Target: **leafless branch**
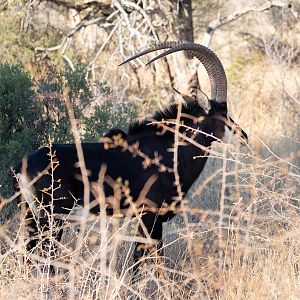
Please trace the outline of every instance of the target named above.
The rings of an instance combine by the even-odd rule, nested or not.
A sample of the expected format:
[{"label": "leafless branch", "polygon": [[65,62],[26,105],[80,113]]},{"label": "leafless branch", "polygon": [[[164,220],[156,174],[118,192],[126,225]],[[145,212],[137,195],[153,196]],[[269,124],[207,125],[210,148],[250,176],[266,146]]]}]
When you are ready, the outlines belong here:
[{"label": "leafless branch", "polygon": [[102,16],[92,19],[90,19],[90,14],[89,14],[77,25],[63,38],[61,43],[59,45],[52,47],[48,48],[40,47],[35,48],[35,51],[56,51],[60,49],[62,49],[62,55],[63,55],[68,47],[68,44],[73,36],[83,28],[97,23],[101,21],[104,21],[106,18]]},{"label": "leafless branch", "polygon": [[[87,72],[86,79],[88,75],[89,70],[93,72],[93,77],[95,77],[94,72],[96,60],[97,60],[99,56],[102,52],[107,44],[110,40],[117,29],[120,25],[122,21],[122,19],[120,19],[116,24],[106,39],[101,46],[97,53],[93,59],[89,64],[87,70]],[[96,79],[94,78],[93,78],[94,80]]]},{"label": "leafless branch", "polygon": [[264,4],[259,6],[253,6],[255,5],[248,6],[242,10],[228,15],[228,16],[221,18],[219,16],[214,20],[209,23],[207,30],[203,38],[202,44],[208,48],[210,44],[215,30],[225,25],[234,21],[247,14],[251,12],[262,12],[268,10],[269,10],[274,7],[291,8],[292,8],[292,4],[291,2],[275,1],[268,1]]},{"label": "leafless branch", "polygon": [[44,2],[48,2],[53,3],[59,6],[62,6],[68,9],[73,9],[79,12],[85,10],[89,8],[94,8],[96,7],[102,10],[107,10],[111,9],[111,1],[105,0],[90,1],[86,1],[83,3],[77,3],[72,1],[66,0],[47,0]]},{"label": "leafless branch", "polygon": [[125,1],[125,0],[121,2],[125,4],[123,5],[126,5],[133,8],[135,10],[139,12],[144,18],[152,33],[152,34],[156,41],[160,40],[159,39],[156,31],[154,27],[151,22],[150,18],[149,17],[146,13],[140,6],[135,3],[129,1]]},{"label": "leafless branch", "polygon": [[62,56],[67,62],[72,70],[73,72],[75,69],[74,65],[71,59],[65,54],[62,55]]},{"label": "leafless branch", "polygon": [[[74,37],[80,30],[94,24],[99,24],[99,26],[106,28],[111,27],[109,34],[105,41],[103,42],[95,56],[88,65],[88,72],[95,70],[95,64],[99,56],[113,37],[119,27],[119,43],[121,51],[124,43],[132,45],[131,49],[135,53],[135,47],[130,41],[133,37],[138,39],[138,47],[141,48],[141,44],[143,45],[149,41],[149,39],[158,41],[158,35],[154,26],[152,25],[151,20],[144,9],[137,3],[126,0],[117,0],[111,1],[111,9],[112,11],[109,16],[104,16],[102,13],[100,4],[104,2],[107,4],[107,1],[91,1],[80,5],[78,4],[73,4],[63,0],[49,0],[49,1],[58,5],[61,5],[69,9],[83,10],[92,7],[97,8],[88,11],[82,20],[62,38],[61,42],[56,46],[47,48],[43,47],[38,47],[34,50],[38,52],[60,51],[61,56],[69,65],[74,70],[74,65],[70,58],[66,54],[67,48],[68,50]],[[125,25],[126,29],[126,35],[121,27]],[[129,37],[129,41],[125,41],[127,37]],[[95,79],[94,74],[93,77]]]}]

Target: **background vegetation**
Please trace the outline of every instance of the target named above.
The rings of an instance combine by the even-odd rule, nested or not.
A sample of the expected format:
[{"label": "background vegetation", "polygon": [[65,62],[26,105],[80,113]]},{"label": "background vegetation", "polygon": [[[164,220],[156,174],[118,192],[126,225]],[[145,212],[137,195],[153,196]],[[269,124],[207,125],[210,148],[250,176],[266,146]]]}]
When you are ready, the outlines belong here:
[{"label": "background vegetation", "polygon": [[[175,55],[146,69],[140,60],[124,67],[117,67],[121,61],[157,40],[187,40],[205,44],[215,51],[224,63],[228,78],[229,91],[228,102],[230,114],[249,135],[249,146],[239,149],[224,145],[214,145],[220,156],[216,158],[210,158],[204,171],[187,196],[188,204],[176,220],[164,226],[165,259],[146,267],[144,280],[130,287],[130,252],[132,241],[125,232],[130,230],[133,221],[106,220],[110,229],[104,232],[99,219],[89,219],[91,226],[77,252],[73,252],[76,232],[71,225],[61,246],[62,258],[57,262],[58,276],[51,278],[46,274],[34,275],[38,270],[22,262],[26,258],[22,220],[18,213],[11,217],[1,229],[0,279],[0,294],[3,299],[11,299],[13,285],[14,296],[19,299],[66,298],[93,299],[100,298],[125,299],[129,293],[150,299],[298,299],[300,292],[299,259],[299,217],[300,173],[299,120],[300,104],[299,71],[300,43],[300,1],[239,1],[235,0],[185,1],[69,1],[65,0],[23,1],[0,1],[1,30],[0,35],[0,166],[0,194],[3,199],[12,195],[9,169],[26,154],[50,142],[72,142],[73,138],[62,95],[62,86],[68,85],[82,141],[96,141],[109,129],[115,126],[124,129],[133,118],[142,117],[165,106],[174,96],[170,85],[192,95],[191,87],[196,84],[209,95],[208,81],[201,66],[182,55]],[[50,264],[37,257],[35,266]],[[111,262],[107,267],[102,257],[109,257]],[[8,213],[2,210],[2,219]],[[116,229],[123,224],[122,231]]]}]

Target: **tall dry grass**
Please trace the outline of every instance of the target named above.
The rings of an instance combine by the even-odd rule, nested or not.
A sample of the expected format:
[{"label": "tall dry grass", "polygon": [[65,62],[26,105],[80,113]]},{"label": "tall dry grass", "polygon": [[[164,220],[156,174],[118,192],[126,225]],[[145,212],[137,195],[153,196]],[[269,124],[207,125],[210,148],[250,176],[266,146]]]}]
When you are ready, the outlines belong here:
[{"label": "tall dry grass", "polygon": [[[134,236],[141,216],[120,218],[107,216],[104,212],[98,216],[87,215],[84,219],[84,228],[82,217],[72,215],[65,217],[63,238],[61,242],[56,241],[50,236],[46,237],[59,248],[58,255],[50,251],[42,257],[40,248],[33,253],[27,253],[25,249],[28,238],[24,230],[24,212],[10,220],[1,229],[0,282],[0,291],[1,299],[94,299],[266,299],[297,299],[300,293],[299,258],[300,245],[299,238],[299,196],[300,192],[299,169],[289,155],[285,158],[279,158],[271,155],[266,159],[260,157],[249,145],[241,149],[231,145],[229,140],[229,144],[216,144],[213,149],[220,155],[209,159],[207,166],[183,202],[176,219],[164,225],[164,257],[160,258],[154,254],[144,258],[141,270],[141,279],[132,284],[131,277],[133,264],[132,255],[134,243],[138,238]],[[56,276],[50,276],[50,264],[56,268]],[[40,239],[46,238],[45,233],[41,233]],[[52,231],[58,230],[53,226]]]}]

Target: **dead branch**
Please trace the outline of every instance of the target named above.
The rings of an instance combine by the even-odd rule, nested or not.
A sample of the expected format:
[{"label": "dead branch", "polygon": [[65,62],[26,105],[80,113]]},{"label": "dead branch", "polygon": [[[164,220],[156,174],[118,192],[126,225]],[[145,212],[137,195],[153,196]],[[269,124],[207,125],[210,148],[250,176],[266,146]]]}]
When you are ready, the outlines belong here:
[{"label": "dead branch", "polygon": [[254,5],[248,6],[242,10],[241,11],[230,14],[228,16],[221,18],[219,16],[214,20],[209,23],[207,30],[203,38],[202,44],[208,48],[210,44],[215,30],[225,25],[234,21],[247,14],[251,12],[262,12],[268,10],[269,10],[274,7],[291,8],[292,8],[292,3],[290,2],[274,1],[268,1],[268,2],[260,6],[256,6]]},{"label": "dead branch", "polygon": [[96,60],[97,60],[99,56],[102,52],[107,44],[110,40],[117,29],[120,25],[122,21],[122,19],[119,19],[119,20],[113,28],[108,36],[101,46],[100,48],[92,60],[89,64],[87,70],[86,78],[87,80],[89,70],[90,71],[92,71],[93,77],[94,82],[95,80],[95,75],[94,73]]},{"label": "dead branch", "polygon": [[[151,20],[144,9],[136,3],[125,0],[103,1],[90,1],[83,4],[73,4],[68,1],[62,0],[46,0],[48,1],[67,8],[68,9],[74,9],[78,12],[86,10],[88,8],[93,8],[87,12],[83,19],[72,29],[64,36],[59,44],[53,47],[46,48],[44,47],[38,47],[34,50],[38,52],[59,51],[61,56],[69,65],[74,70],[74,65],[70,58],[66,54],[67,49],[71,46],[72,38],[82,29],[94,24],[107,28],[112,27],[107,38],[88,65],[88,72],[93,71],[94,73],[96,61],[108,43],[113,37],[118,28],[125,25],[126,29],[129,34],[129,40],[133,37],[137,37],[139,41],[139,44],[145,44],[145,40],[148,41],[149,39],[158,41],[159,39],[155,27],[152,25]],[[106,6],[110,2],[111,12],[109,16],[104,16],[102,10],[104,1]],[[121,47],[127,35],[121,34],[119,37]],[[133,46],[131,51],[136,52],[135,46]],[[135,24],[137,19],[139,23]]]},{"label": "dead branch", "polygon": [[[43,2],[48,2],[53,3],[59,6],[62,6],[68,9],[73,9],[77,11],[78,12],[80,12],[90,8],[97,8],[103,11],[109,11],[113,10],[111,8],[111,0],[105,0],[87,1],[83,3],[77,3],[72,1],[66,0],[46,0]],[[112,12],[108,13],[110,14]]]},{"label": "dead branch", "polygon": [[102,16],[96,18],[90,19],[91,15],[90,12],[83,20],[70,31],[67,35],[63,37],[62,42],[58,45],[53,47],[47,48],[41,47],[37,47],[36,46],[35,51],[45,52],[43,51],[56,51],[62,49],[62,55],[63,55],[68,47],[68,44],[71,40],[73,36],[83,28],[84,28],[93,24],[95,24],[101,21],[104,21],[106,18]]},{"label": "dead branch", "polygon": [[156,31],[154,27],[151,22],[151,20],[147,14],[140,6],[135,3],[129,1],[125,1],[125,0],[121,2],[123,3],[127,6],[132,8],[141,14],[144,18],[152,33],[152,34],[156,41],[160,40],[159,39]]}]

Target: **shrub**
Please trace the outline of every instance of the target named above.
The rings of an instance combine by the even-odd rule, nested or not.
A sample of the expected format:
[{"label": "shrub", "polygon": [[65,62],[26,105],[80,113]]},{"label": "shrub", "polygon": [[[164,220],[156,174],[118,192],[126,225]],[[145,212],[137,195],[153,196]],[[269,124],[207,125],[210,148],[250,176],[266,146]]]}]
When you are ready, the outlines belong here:
[{"label": "shrub", "polygon": [[1,166],[0,177],[1,182],[0,193],[4,197],[11,191],[9,169],[14,163],[25,155],[38,147],[43,128],[40,126],[41,118],[41,106],[35,99],[31,80],[28,74],[23,71],[20,67],[16,65],[0,64],[0,138],[1,142],[0,147],[0,162]]},{"label": "shrub", "polygon": [[96,106],[93,114],[89,117],[84,117],[83,121],[85,126],[84,141],[92,142],[99,141],[99,137],[103,136],[106,133],[112,128],[118,128],[126,131],[128,125],[131,121],[137,117],[137,113],[135,107],[132,103],[128,102],[114,101],[112,99],[108,99],[101,104]]},{"label": "shrub", "polygon": [[72,102],[76,118],[79,120],[83,119],[83,115],[82,110],[89,104],[92,97],[92,92],[86,80],[85,81],[86,67],[83,65],[78,65],[74,71],[68,68],[62,73],[59,73],[54,69],[50,71],[45,79],[39,81],[37,93],[39,97],[40,97],[44,107],[44,119],[43,123],[44,129],[44,135],[43,140],[46,144],[49,136],[50,136],[53,142],[68,143],[72,143],[74,140],[70,125],[68,114],[62,95],[63,86],[66,85],[69,89],[69,97],[71,102]]}]

